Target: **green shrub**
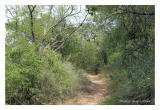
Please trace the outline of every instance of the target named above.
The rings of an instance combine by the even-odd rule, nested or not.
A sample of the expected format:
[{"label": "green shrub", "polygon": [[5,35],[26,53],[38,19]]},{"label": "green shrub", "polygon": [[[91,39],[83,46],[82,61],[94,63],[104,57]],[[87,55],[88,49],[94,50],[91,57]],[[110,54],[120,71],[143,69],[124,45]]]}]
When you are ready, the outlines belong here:
[{"label": "green shrub", "polygon": [[61,54],[59,53],[54,52],[50,49],[46,50],[40,54],[36,50],[33,45],[19,45],[19,46],[12,48],[7,48],[6,57],[6,103],[9,104],[42,104],[55,103],[59,100],[63,100],[67,97],[71,97],[75,96],[78,91],[81,90],[81,85],[83,81],[84,76],[82,71],[77,70],[73,67],[71,63],[62,61]]},{"label": "green shrub", "polygon": [[29,104],[33,103],[33,98],[39,91],[38,87],[39,83],[38,81],[40,73],[40,70],[42,63],[38,54],[34,53],[36,52],[28,46],[25,47],[25,48],[21,45],[18,46],[13,48],[8,49],[8,50],[6,53],[6,103],[11,104],[21,104],[21,103],[25,104]]},{"label": "green shrub", "polygon": [[134,57],[136,56],[132,56],[132,60],[128,61],[127,66],[128,67],[120,70],[116,70],[112,68],[114,67],[111,68],[111,66],[105,67],[103,70],[103,72],[107,72],[110,76],[110,84],[109,88],[112,89],[111,93],[111,97],[110,99],[106,99],[101,103],[104,104],[145,104],[154,104],[154,81],[154,53],[152,50],[151,52],[144,54],[145,55]]}]

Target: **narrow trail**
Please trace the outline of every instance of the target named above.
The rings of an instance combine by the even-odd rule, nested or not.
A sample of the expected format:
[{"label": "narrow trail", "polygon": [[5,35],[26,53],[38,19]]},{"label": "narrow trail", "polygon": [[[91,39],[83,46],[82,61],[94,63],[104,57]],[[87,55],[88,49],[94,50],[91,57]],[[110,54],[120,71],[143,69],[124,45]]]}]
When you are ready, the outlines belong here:
[{"label": "narrow trail", "polygon": [[71,99],[67,100],[61,104],[65,105],[96,105],[100,103],[103,99],[108,97],[110,96],[106,96],[107,89],[106,87],[106,83],[107,79],[103,78],[99,77],[101,76],[95,75],[89,75],[87,76],[89,81],[90,81],[90,84],[87,85],[87,91],[82,93],[75,98],[76,99]]}]

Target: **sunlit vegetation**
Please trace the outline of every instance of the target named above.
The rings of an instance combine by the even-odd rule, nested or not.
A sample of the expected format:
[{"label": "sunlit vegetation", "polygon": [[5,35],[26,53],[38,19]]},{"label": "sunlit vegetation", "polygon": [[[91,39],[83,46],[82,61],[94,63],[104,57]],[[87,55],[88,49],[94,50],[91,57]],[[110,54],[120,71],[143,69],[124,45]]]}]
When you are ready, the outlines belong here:
[{"label": "sunlit vegetation", "polygon": [[110,79],[109,80],[106,94],[111,97],[101,101],[99,104],[154,104],[155,91],[154,78],[154,39],[155,41],[154,32],[154,19],[155,11],[154,6],[84,6],[86,7],[78,6],[45,6],[27,5],[25,6],[6,6],[6,40],[5,44],[6,48],[5,59],[6,76],[5,80],[6,104],[55,104],[60,101],[64,101],[76,97],[81,92],[86,91],[88,83],[87,74],[100,74]]}]

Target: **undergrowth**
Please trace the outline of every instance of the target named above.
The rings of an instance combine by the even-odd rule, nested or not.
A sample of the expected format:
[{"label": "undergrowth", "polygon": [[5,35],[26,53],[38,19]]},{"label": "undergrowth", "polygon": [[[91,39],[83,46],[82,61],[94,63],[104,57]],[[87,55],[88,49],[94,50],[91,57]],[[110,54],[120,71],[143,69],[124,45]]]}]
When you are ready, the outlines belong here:
[{"label": "undergrowth", "polygon": [[109,93],[108,93],[110,96],[109,100],[108,98],[101,102],[103,103],[100,104],[105,104],[110,105],[114,104],[119,105],[132,105],[139,104],[143,105],[154,104],[154,63],[154,58],[152,53],[146,54],[143,58],[143,60],[140,60],[140,58],[134,60],[137,60],[135,61],[132,60],[132,64],[128,63],[128,67],[123,69],[124,68],[119,69],[114,66],[115,65],[106,66],[102,69],[104,73],[109,74],[109,78],[110,80],[108,90],[109,88]]},{"label": "undergrowth", "polygon": [[46,50],[40,54],[39,53],[39,52],[34,51],[36,50],[34,46],[30,45],[20,45],[11,48],[7,48],[6,59],[6,104],[47,104],[51,103],[53,104],[57,102],[58,100],[62,100],[62,101],[66,99],[66,97],[74,97],[77,93],[83,89],[84,89],[84,85],[83,85],[86,81],[87,80],[84,73],[86,73],[82,70],[77,70],[73,67],[71,63],[63,61],[60,53],[57,53],[50,50]]}]

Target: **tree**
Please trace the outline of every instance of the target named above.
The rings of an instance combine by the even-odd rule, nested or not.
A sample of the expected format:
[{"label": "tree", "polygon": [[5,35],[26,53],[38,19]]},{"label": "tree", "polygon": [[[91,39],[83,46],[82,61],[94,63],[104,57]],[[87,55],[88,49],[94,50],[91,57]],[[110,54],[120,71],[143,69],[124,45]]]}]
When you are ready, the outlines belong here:
[{"label": "tree", "polygon": [[30,18],[31,31],[32,37],[32,42],[35,42],[35,38],[36,40],[34,33],[33,26],[34,28],[34,23],[33,18],[34,20],[33,13],[36,7],[36,5],[32,6],[33,5],[28,5],[29,12]]},{"label": "tree", "polygon": [[[118,70],[124,78],[123,85],[118,86],[118,82],[119,84],[121,80],[122,82],[121,76],[117,81],[118,73],[112,74],[111,74],[113,82],[113,84],[117,84],[117,88],[118,92],[117,95],[117,99],[113,99],[111,99],[115,105],[115,100],[116,100],[117,104],[123,104],[119,101],[122,100],[138,100],[138,104],[148,104],[154,103],[154,6],[125,6],[121,5],[123,6],[87,6],[89,12],[94,18],[95,22],[100,25],[103,25],[104,31],[103,41],[101,50],[105,49],[105,52],[107,52],[107,58],[110,65],[116,65],[113,67],[118,68]],[[146,99],[150,101],[148,102],[139,101],[140,100],[146,100]],[[137,98],[137,94],[141,94],[141,96]],[[119,95],[121,95],[122,99],[119,99]],[[146,62],[148,62],[147,64],[151,66],[146,66]],[[130,102],[132,103],[130,104],[136,104],[134,103]],[[105,54],[102,55],[105,56]],[[144,89],[139,89],[142,88]],[[129,92],[124,92],[127,91]]]}]

